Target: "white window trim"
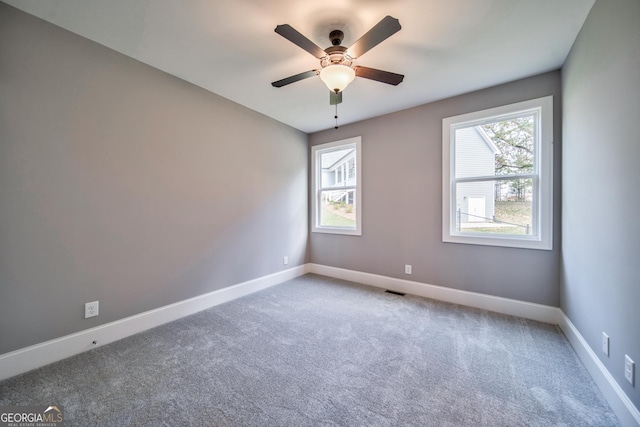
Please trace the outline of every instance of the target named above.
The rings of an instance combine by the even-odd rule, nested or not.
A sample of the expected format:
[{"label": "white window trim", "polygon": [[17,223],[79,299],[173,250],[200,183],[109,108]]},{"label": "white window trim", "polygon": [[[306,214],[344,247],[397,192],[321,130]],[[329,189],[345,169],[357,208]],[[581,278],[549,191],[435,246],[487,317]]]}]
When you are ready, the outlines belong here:
[{"label": "white window trim", "polygon": [[[318,145],[312,147],[311,154],[312,199],[312,232],[362,236],[362,179],[361,144],[361,136],[346,139]],[[355,198],[356,210],[356,227],[338,226],[321,226],[319,222],[320,218],[319,212],[320,206],[322,170],[317,167],[318,157],[322,152],[337,149],[342,146],[354,145],[356,149],[356,184],[355,188],[356,192]]]},{"label": "white window trim", "polygon": [[[553,96],[548,96],[535,99],[443,119],[443,139],[442,143],[443,153],[443,205],[442,215],[443,225],[442,236],[443,242],[549,250],[553,249]],[[492,121],[498,116],[514,114],[533,110],[539,111],[540,118],[538,124],[539,139],[537,149],[539,154],[536,160],[536,171],[538,178],[538,198],[534,206],[533,218],[537,222],[538,232],[536,236],[514,236],[462,233],[455,230],[452,226],[455,222],[456,202],[452,199],[454,180],[454,135],[451,130],[462,125],[468,126],[477,125]]]}]

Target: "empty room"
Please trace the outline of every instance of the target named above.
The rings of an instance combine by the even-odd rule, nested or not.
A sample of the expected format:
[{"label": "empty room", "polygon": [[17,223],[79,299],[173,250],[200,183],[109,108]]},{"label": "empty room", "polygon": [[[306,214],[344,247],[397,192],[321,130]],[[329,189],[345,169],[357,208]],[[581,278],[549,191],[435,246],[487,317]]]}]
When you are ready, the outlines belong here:
[{"label": "empty room", "polygon": [[461,0],[340,1],[0,0],[0,426],[180,426],[640,426],[640,261],[640,2],[636,0]]}]

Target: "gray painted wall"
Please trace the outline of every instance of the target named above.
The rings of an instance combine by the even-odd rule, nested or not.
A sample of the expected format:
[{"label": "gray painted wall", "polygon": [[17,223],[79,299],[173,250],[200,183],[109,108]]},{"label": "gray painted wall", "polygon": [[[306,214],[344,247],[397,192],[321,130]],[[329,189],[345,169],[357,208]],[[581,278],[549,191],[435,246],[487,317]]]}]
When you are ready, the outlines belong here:
[{"label": "gray painted wall", "polygon": [[[289,255],[289,268],[307,262],[307,135],[15,9],[0,2],[0,354],[285,269],[281,257]],[[84,302],[100,300],[100,317],[83,320]]]},{"label": "gray painted wall", "polygon": [[[401,278],[437,285],[555,306],[559,305],[560,146],[561,128],[560,73],[556,71],[436,102],[399,112],[309,135],[311,145],[362,135],[363,211],[363,233],[361,237],[310,233],[310,260],[314,263]],[[555,225],[553,251],[516,249],[448,243],[442,243],[442,118],[540,97],[554,95],[555,177],[554,211]],[[404,264],[413,265],[413,276],[404,275]],[[347,100],[340,108],[350,108]],[[353,84],[376,84],[369,82],[356,82]]]},{"label": "gray painted wall", "polygon": [[[563,112],[563,141],[562,272],[561,301],[563,310],[636,406],[640,408],[640,198],[640,27],[640,3],[636,0],[619,0],[615,2],[596,2],[581,31],[562,70]],[[636,363],[636,387],[632,387],[624,378],[624,354],[628,354]],[[601,352],[601,334],[604,330],[610,337],[610,357]]]}]

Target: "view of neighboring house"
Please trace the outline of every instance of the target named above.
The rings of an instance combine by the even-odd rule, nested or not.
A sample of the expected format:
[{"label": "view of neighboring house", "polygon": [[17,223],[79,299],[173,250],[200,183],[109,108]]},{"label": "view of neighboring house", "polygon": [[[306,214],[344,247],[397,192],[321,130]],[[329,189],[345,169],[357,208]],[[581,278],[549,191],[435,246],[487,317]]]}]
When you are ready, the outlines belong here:
[{"label": "view of neighboring house", "polygon": [[[327,152],[322,154],[322,189],[329,189],[333,187],[340,188],[355,186],[356,182],[355,148],[346,149]],[[353,204],[355,199],[355,188],[348,188],[340,190],[324,192],[323,194],[325,203],[338,203]]]},{"label": "view of neighboring house", "polygon": [[[480,126],[456,129],[455,178],[489,176],[495,175],[495,157],[500,151]],[[488,222],[494,219],[495,212],[494,181],[480,181],[461,183],[457,184],[456,193],[456,208],[459,213],[458,218],[460,224],[471,222]]]}]

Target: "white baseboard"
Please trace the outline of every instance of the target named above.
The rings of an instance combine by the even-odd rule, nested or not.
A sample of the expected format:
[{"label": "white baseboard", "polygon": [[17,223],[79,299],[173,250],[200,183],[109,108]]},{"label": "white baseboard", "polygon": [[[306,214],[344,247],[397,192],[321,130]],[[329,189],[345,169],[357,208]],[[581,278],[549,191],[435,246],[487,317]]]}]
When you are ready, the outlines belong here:
[{"label": "white baseboard", "polygon": [[516,300],[449,288],[412,281],[356,271],[315,264],[309,264],[311,273],[327,276],[360,283],[399,292],[430,298],[437,300],[478,308],[528,319],[554,324],[559,324],[560,308]]},{"label": "white baseboard", "polygon": [[496,312],[558,325],[563,331],[572,346],[596,383],[623,426],[640,426],[640,413],[587,343],[575,327],[560,308],[554,307],[448,288],[368,273],[315,264],[309,264],[309,272],[326,276],[391,290]]},{"label": "white baseboard", "polygon": [[[0,380],[8,378],[57,361],[135,334],[206,309],[261,290],[305,274],[309,272],[308,264],[300,266],[228,287],[119,320],[14,351],[0,355]],[[98,342],[95,346],[92,341]]]},{"label": "white baseboard", "polygon": [[600,360],[584,338],[566,315],[562,313],[559,324],[560,327],[583,363],[594,380],[623,426],[640,426],[640,413],[604,365]]}]

